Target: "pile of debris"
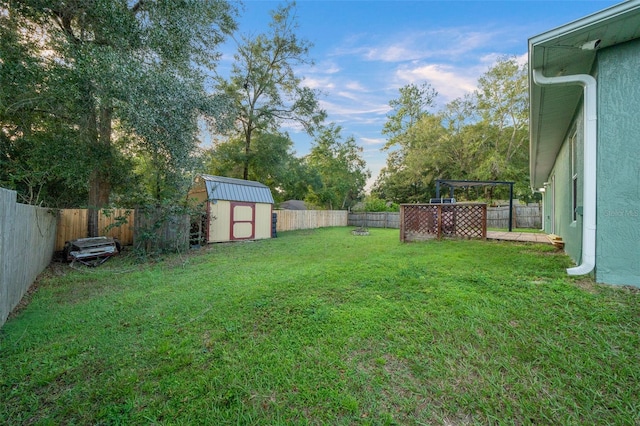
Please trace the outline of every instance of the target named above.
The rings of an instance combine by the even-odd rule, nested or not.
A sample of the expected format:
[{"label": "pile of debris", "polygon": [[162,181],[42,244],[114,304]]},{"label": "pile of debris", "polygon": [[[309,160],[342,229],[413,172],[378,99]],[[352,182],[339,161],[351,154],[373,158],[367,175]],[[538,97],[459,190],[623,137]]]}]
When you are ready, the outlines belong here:
[{"label": "pile of debris", "polygon": [[79,262],[88,266],[97,266],[103,263],[111,257],[119,253],[121,249],[121,244],[116,238],[104,237],[93,237],[89,238],[83,238],[65,242],[63,253],[63,258],[68,262]]}]

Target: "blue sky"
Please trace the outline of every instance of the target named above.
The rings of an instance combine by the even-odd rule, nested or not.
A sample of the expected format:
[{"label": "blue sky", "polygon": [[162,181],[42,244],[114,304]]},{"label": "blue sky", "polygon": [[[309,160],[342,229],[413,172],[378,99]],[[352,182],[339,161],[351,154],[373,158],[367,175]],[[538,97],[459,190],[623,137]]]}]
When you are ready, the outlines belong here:
[{"label": "blue sky", "polygon": [[[296,70],[306,86],[322,91],[320,101],[328,116],[327,121],[341,125],[343,138],[353,136],[364,151],[363,156],[372,175],[371,184],[385,163],[387,153],[380,151],[386,140],[381,132],[389,110],[389,101],[398,97],[399,88],[411,83],[420,84],[427,81],[438,92],[437,105],[441,106],[474,90],[479,77],[503,55],[515,56],[526,62],[528,38],[619,3],[619,1],[536,1],[532,0],[492,1],[387,1],[356,0],[349,1],[297,0],[298,36],[314,43],[309,56],[316,64]],[[245,2],[239,21],[239,34],[256,35],[267,31],[271,11],[283,2],[250,0]],[[285,129],[291,136],[297,156],[307,155],[311,146],[311,139],[296,128]],[[235,43],[227,43],[222,47],[223,57],[218,70],[223,73],[233,59]]]}]

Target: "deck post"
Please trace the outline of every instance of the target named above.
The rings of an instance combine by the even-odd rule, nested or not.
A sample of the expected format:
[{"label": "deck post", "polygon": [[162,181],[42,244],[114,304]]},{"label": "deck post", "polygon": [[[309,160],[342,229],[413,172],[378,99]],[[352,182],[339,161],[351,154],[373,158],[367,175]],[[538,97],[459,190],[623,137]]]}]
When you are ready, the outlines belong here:
[{"label": "deck post", "polygon": [[400,225],[399,223],[400,231],[400,240],[401,242],[405,242],[405,222],[404,218],[405,214],[405,207],[404,205],[400,205]]},{"label": "deck post", "polygon": [[509,232],[512,232],[513,209],[513,185],[512,181],[509,185],[510,189],[509,194],[510,201],[509,210],[509,224],[508,228]]}]

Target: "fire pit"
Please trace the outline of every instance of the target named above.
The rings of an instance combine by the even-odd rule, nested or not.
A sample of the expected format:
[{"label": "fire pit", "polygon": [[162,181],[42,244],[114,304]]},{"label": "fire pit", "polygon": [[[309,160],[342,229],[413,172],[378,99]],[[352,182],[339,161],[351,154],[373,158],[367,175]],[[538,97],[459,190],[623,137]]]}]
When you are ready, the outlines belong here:
[{"label": "fire pit", "polygon": [[358,227],[351,231],[352,234],[358,236],[365,236],[369,235],[369,232],[367,228],[362,227]]}]

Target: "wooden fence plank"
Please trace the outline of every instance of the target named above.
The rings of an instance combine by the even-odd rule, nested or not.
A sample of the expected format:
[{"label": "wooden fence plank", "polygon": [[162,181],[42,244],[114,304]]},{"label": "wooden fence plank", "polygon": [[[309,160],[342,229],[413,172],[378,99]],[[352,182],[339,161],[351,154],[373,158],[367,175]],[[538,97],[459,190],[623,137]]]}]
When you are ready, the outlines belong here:
[{"label": "wooden fence plank", "polygon": [[348,211],[342,211],[306,210],[273,210],[277,217],[276,228],[278,232],[303,229],[311,229],[323,227],[342,226],[347,226],[348,222]]},{"label": "wooden fence plank", "polygon": [[358,212],[356,213],[349,213],[348,218],[348,225],[352,226],[372,228],[400,228],[400,212]]},{"label": "wooden fence plank", "polygon": [[[539,204],[531,204],[529,205],[515,205],[513,213],[513,227],[518,228],[525,228],[540,229],[542,212]],[[487,226],[493,228],[508,228],[509,222],[509,206],[499,206],[497,207],[489,207],[487,210]]]},{"label": "wooden fence plank", "polygon": [[[99,210],[98,222],[101,235],[119,239],[122,245],[129,245],[133,244],[133,234],[135,219],[135,215],[134,210],[122,209]],[[88,238],[88,228],[87,224],[88,216],[88,209],[63,209],[59,211],[58,231],[56,236],[55,251],[63,250],[65,242],[81,238]],[[119,226],[115,226],[120,219],[126,217],[126,222]]]},{"label": "wooden fence plank", "polygon": [[0,326],[4,323],[10,313],[20,301],[38,275],[50,263],[53,253],[56,231],[56,217],[51,210],[34,206],[21,204],[16,202],[16,192],[0,188]]}]

